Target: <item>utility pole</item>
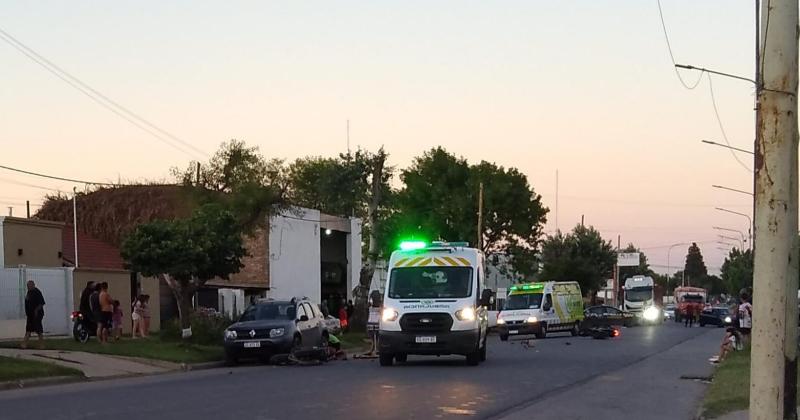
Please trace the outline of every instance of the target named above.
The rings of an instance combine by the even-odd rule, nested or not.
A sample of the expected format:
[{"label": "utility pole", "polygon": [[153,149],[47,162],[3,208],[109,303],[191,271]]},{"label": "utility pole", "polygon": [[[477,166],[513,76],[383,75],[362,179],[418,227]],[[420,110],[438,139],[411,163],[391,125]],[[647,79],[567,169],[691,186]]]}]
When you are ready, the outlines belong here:
[{"label": "utility pole", "polygon": [[78,256],[78,246],[77,225],[77,203],[76,196],[77,192],[76,187],[73,187],[73,229],[74,251],[74,267],[79,269]]},{"label": "utility pole", "polygon": [[196,183],[198,187],[200,186],[201,176],[201,166],[200,162],[196,162]]},{"label": "utility pole", "polygon": [[559,231],[558,215],[559,209],[559,174],[557,169],[556,171],[555,188],[556,192],[555,197],[555,221],[556,233],[560,232]]},{"label": "utility pole", "polygon": [[30,201],[28,200],[26,200],[26,210],[27,218],[30,218]]},{"label": "utility pole", "polygon": [[478,210],[477,240],[476,244],[478,249],[483,250],[483,239],[482,235],[483,223],[483,205],[484,185],[482,181],[479,185]]},{"label": "utility pole", "polygon": [[796,419],[797,329],[798,251],[797,247],[798,225],[798,109],[797,101],[798,83],[798,0],[771,0],[766,2],[761,12],[764,22],[760,88],[758,93],[758,132],[755,162],[756,248],[754,270],[753,334],[751,359],[750,418],[759,420]]}]

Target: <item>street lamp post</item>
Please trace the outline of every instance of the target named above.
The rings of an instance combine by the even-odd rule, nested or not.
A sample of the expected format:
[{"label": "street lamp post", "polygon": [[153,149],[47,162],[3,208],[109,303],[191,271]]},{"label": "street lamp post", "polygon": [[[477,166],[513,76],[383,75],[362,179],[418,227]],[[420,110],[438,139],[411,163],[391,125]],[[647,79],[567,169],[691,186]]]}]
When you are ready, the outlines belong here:
[{"label": "street lamp post", "polygon": [[671,277],[670,269],[671,271],[670,259],[671,251],[674,247],[681,246],[690,245],[687,243],[677,243],[672,245],[671,245],[668,250],[667,261],[667,283],[668,281],[668,284]]},{"label": "street lamp post", "polygon": [[753,244],[753,239],[752,234],[753,222],[750,216],[744,213],[734,211],[718,207],[715,207],[716,210],[725,212],[741,216],[747,218],[748,222],[749,222],[748,229],[748,238],[750,242],[750,245],[752,248]]},{"label": "street lamp post", "polygon": [[739,193],[748,195],[752,196],[755,195],[751,192],[749,192],[741,190],[723,186],[719,185],[712,185],[713,188],[721,189]]},{"label": "street lamp post", "polygon": [[744,248],[744,243],[741,239],[730,236],[727,236],[719,234],[718,237],[722,239],[726,239],[728,240],[735,241],[739,242],[740,246],[740,249],[743,250]]},{"label": "street lamp post", "polygon": [[755,153],[754,152],[747,150],[723,144],[712,141],[706,140],[701,140],[702,143],[704,143],[721,147],[748,154],[752,155]]}]

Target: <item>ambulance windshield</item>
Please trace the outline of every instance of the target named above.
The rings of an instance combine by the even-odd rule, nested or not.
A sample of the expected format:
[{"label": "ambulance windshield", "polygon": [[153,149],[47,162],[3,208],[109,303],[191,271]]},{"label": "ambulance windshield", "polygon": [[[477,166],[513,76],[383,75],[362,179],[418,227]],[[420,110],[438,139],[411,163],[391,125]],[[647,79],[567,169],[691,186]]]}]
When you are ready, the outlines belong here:
[{"label": "ambulance windshield", "polygon": [[503,309],[506,310],[539,309],[544,295],[540,293],[528,293],[526,294],[517,294],[509,296]]},{"label": "ambulance windshield", "polygon": [[472,295],[472,268],[468,267],[406,267],[402,268],[396,268],[392,270],[389,282],[389,297],[396,299],[466,298]]}]

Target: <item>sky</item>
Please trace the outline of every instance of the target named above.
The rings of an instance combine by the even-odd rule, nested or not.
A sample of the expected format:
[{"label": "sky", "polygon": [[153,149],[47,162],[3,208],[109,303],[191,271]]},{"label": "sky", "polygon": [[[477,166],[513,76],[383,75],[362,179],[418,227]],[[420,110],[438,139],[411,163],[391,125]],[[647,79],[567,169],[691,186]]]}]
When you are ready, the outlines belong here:
[{"label": "sky", "polygon": [[[99,92],[199,150],[168,144],[102,107],[0,40],[0,165],[90,181],[169,180],[169,169],[212,154],[221,142],[234,138],[258,146],[266,157],[332,156],[347,150],[347,120],[352,148],[387,148],[391,163],[401,169],[431,147],[440,146],[473,162],[488,161],[523,171],[550,211],[545,231],[569,230],[583,219],[610,240],[640,246],[657,272],[676,271],[689,246],[672,244],[698,242],[711,272],[717,272],[725,258],[714,225],[747,232],[747,218],[714,210],[718,206],[750,215],[752,202],[748,195],[711,188],[712,183],[752,191],[751,156],[742,154],[743,168],[726,149],[700,143],[701,139],[724,142],[705,77],[694,90],[684,89],[672,68],[656,0],[486,1],[223,1],[69,1],[24,2],[0,0],[0,28]],[[754,8],[750,0],[661,0],[675,60],[752,78],[754,65]],[[745,82],[714,76],[711,80],[722,124],[731,145],[751,150],[754,134],[753,87]],[[0,214],[25,215],[25,200],[39,206],[45,194],[84,186],[0,170]],[[698,79],[698,72],[680,73],[690,84]]]}]

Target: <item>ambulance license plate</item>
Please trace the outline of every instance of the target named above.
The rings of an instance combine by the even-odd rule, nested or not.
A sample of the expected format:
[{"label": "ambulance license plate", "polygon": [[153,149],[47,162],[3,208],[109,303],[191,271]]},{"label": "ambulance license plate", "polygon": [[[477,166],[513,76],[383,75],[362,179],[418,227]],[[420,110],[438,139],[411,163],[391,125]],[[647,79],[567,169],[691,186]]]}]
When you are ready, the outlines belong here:
[{"label": "ambulance license plate", "polygon": [[419,343],[432,344],[437,342],[437,337],[435,336],[417,336],[416,338],[415,336],[416,342],[417,343]]},{"label": "ambulance license plate", "polygon": [[244,348],[259,348],[261,347],[261,343],[259,342],[245,342],[244,344]]}]

